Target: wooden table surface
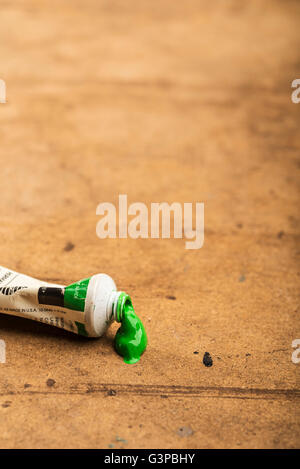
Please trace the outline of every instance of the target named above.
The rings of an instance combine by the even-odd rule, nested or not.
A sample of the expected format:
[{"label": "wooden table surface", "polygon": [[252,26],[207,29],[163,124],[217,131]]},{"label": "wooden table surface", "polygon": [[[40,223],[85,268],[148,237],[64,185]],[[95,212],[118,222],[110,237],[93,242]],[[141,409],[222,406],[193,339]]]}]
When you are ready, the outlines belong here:
[{"label": "wooden table surface", "polygon": [[[300,365],[292,362],[292,341],[300,337],[299,310],[299,140],[300,106],[291,101],[291,81],[300,77],[299,40],[300,2],[288,0],[218,1],[76,0],[0,0],[0,76],[7,84],[7,104],[0,104],[1,205],[0,265],[49,281],[66,284],[102,271],[112,276],[120,289],[130,293],[149,335],[149,347],[139,363],[128,367],[111,348],[117,324],[102,339],[90,341],[38,323],[0,315],[0,339],[6,342],[6,364],[0,364],[0,446],[6,448],[89,448],[206,448],[223,447],[296,448],[300,442]],[[117,204],[119,194],[128,194],[128,203],[175,202],[205,202],[205,241],[202,250],[186,250],[184,239],[99,239],[96,235],[96,206],[103,201]],[[202,361],[205,351],[210,353],[214,366],[205,368]]]}]

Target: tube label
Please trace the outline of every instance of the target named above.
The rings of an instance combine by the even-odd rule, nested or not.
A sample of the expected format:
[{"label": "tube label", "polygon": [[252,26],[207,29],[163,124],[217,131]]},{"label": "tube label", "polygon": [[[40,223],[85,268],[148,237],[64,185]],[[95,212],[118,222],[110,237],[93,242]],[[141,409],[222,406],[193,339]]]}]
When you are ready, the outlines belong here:
[{"label": "tube label", "polygon": [[85,302],[88,286],[90,279],[85,279],[66,287],[41,281],[28,276],[13,271],[0,266],[0,313],[15,315],[34,320],[68,330],[74,333],[87,336],[85,325]]}]

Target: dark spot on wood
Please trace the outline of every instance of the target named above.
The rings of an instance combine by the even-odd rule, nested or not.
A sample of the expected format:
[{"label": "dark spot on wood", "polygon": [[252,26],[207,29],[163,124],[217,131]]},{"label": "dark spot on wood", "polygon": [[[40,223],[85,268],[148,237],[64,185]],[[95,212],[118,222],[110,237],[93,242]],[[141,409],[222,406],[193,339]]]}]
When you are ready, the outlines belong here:
[{"label": "dark spot on wood", "polygon": [[183,426],[185,427],[181,427],[177,430],[177,434],[182,437],[186,437],[190,436],[194,433],[192,429],[190,427],[186,426],[187,427]]},{"label": "dark spot on wood", "polygon": [[117,394],[117,392],[115,390],[111,389],[107,392],[107,395],[112,396],[118,395]]},{"label": "dark spot on wood", "polygon": [[207,367],[211,367],[213,365],[213,361],[211,355],[207,352],[205,352],[203,358],[203,364]]},{"label": "dark spot on wood", "polygon": [[48,387],[53,387],[55,385],[56,381],[53,379],[49,378],[46,383]]},{"label": "dark spot on wood", "polygon": [[237,225],[237,228],[242,229],[243,228],[243,224],[241,223],[237,223],[236,227]]},{"label": "dark spot on wood", "polygon": [[162,398],[168,398],[168,396],[167,395],[163,395],[163,394],[159,396]]},{"label": "dark spot on wood", "polygon": [[239,279],[239,282],[244,282],[246,279],[245,275],[241,275]]},{"label": "dark spot on wood", "polygon": [[74,249],[75,245],[71,242],[69,242],[65,245],[64,250],[64,251],[68,252]]},{"label": "dark spot on wood", "polygon": [[3,408],[7,408],[10,407],[12,401],[5,401],[2,405]]},{"label": "dark spot on wood", "polygon": [[197,351],[192,352],[195,354],[199,354],[199,352]]},{"label": "dark spot on wood", "polygon": [[31,384],[25,383],[24,386],[25,389],[31,387]]},{"label": "dark spot on wood", "polygon": [[280,239],[284,236],[285,232],[284,234],[284,231],[279,231],[277,235],[277,238]]},{"label": "dark spot on wood", "polygon": [[172,295],[169,295],[165,297],[168,299],[171,300],[176,300],[176,297]]},{"label": "dark spot on wood", "polygon": [[95,391],[94,387],[92,383],[87,383],[87,388],[86,393],[93,393]]}]

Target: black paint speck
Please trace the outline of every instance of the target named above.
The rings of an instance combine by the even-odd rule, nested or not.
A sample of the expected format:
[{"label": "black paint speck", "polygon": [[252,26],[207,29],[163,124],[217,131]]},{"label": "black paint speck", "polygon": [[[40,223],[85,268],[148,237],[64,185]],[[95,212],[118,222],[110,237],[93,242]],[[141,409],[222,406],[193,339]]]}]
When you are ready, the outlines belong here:
[{"label": "black paint speck", "polygon": [[205,352],[203,358],[203,364],[207,367],[211,367],[213,365],[213,361],[211,355],[207,352]]},{"label": "black paint speck", "polygon": [[53,387],[55,385],[56,381],[53,379],[49,378],[46,383],[48,387]]},{"label": "black paint speck", "polygon": [[166,296],[167,299],[172,300],[176,300],[176,297],[172,295],[168,295],[170,296]]},{"label": "black paint speck", "polygon": [[111,389],[110,389],[107,394],[110,396],[114,396],[118,394],[117,393],[115,390]]},{"label": "black paint speck", "polygon": [[64,251],[68,252],[74,249],[75,245],[71,242],[69,242],[65,245],[64,250]]},{"label": "black paint speck", "polygon": [[199,352],[197,351],[192,352],[195,354],[199,354]]}]

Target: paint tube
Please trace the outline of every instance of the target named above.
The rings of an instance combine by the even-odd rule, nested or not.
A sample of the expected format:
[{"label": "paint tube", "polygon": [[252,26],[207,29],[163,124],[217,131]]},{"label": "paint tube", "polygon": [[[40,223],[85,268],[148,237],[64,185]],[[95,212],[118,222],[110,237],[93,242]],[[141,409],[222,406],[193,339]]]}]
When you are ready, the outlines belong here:
[{"label": "paint tube", "polygon": [[98,274],[70,285],[64,286],[41,281],[5,268],[0,266],[0,313],[17,316],[30,319],[58,327],[88,337],[101,337],[114,319],[121,323],[121,311],[124,299],[130,297],[122,292],[118,292],[115,284],[111,277],[105,274]]},{"label": "paint tube", "polygon": [[115,335],[115,349],[123,358],[125,363],[137,363],[147,346],[147,336],[144,326],[134,310],[131,299],[126,293],[118,291],[112,278],[105,274],[98,274],[67,286],[41,281],[5,268],[0,266],[0,313],[17,316],[34,320],[61,328],[88,337],[101,337],[114,320],[122,324]]}]

